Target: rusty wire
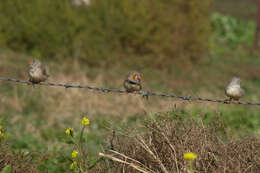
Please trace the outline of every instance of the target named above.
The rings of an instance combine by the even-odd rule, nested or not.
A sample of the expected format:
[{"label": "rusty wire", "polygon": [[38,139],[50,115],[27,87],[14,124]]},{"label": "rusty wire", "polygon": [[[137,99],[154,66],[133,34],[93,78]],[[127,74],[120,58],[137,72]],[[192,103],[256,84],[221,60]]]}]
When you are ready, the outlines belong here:
[{"label": "rusty wire", "polygon": [[[227,100],[212,99],[196,97],[186,96],[178,96],[173,94],[155,93],[147,91],[139,91],[135,94],[141,95],[146,98],[153,96],[163,97],[174,98],[183,100],[188,101],[193,101],[212,102],[219,103],[228,104]],[[103,88],[95,87],[84,85],[64,84],[47,82],[42,82],[40,83],[34,83],[33,85],[52,86],[62,87],[67,88],[83,88],[96,91],[107,93],[127,93],[123,90],[117,89]],[[0,81],[9,81],[19,83],[29,84],[28,85],[32,84],[30,81],[26,80],[22,80],[11,78],[0,77]],[[250,102],[243,102],[239,101],[235,104],[240,105],[245,105],[260,106],[260,103]],[[235,103],[233,102],[229,102],[233,104]]]}]

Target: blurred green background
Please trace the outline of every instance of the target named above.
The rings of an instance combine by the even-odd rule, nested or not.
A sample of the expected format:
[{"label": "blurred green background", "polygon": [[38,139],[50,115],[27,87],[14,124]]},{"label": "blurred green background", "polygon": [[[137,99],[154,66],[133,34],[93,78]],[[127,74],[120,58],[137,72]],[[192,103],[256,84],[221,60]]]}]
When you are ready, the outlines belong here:
[{"label": "blurred green background", "polygon": [[205,0],[200,2],[194,1],[168,0],[157,1],[141,0],[125,0],[121,1],[115,0],[103,0],[93,1],[89,7],[73,7],[70,0],[44,0],[23,2],[14,0],[16,1],[1,1],[0,32],[1,43],[14,50],[28,53],[34,56],[41,57],[48,59],[60,59],[77,58],[89,64],[98,65],[105,63],[113,63],[131,55],[140,58],[150,57],[146,60],[153,64],[161,64],[167,60],[178,59],[184,56],[191,57],[198,60],[205,53],[208,47],[207,41],[209,36],[209,19],[210,5],[211,1]]},{"label": "blurred green background", "polygon": [[[40,59],[49,67],[51,74],[49,81],[64,83],[82,84],[100,87],[122,88],[122,83],[127,73],[131,70],[136,70],[142,73],[144,90],[149,90],[155,92],[225,99],[224,89],[233,76],[238,74],[242,79],[242,85],[246,91],[244,101],[260,102],[259,82],[260,64],[260,57],[259,50],[252,49],[255,29],[256,0],[191,0],[187,1],[179,0],[92,0],[89,6],[73,6],[70,0],[0,0],[0,76],[27,79],[27,60],[33,57]],[[151,98],[147,101],[137,96],[114,95],[92,92],[82,89],[68,89],[37,86],[33,87],[0,81],[0,113],[1,123],[10,134],[9,140],[13,151],[35,151],[46,152],[46,157],[53,158],[38,163],[40,170],[54,172],[71,172],[68,168],[70,161],[64,159],[70,156],[71,149],[64,140],[66,128],[71,127],[79,129],[81,116],[85,115],[90,119],[91,123],[86,136],[90,154],[94,158],[111,133],[111,129],[129,126],[133,128],[143,120],[149,113],[172,110],[176,107],[186,116],[206,115],[206,122],[210,122],[215,114],[221,114],[226,125],[237,136],[248,133],[260,135],[260,116],[258,107],[238,105],[224,105],[212,103],[186,102],[171,99]],[[62,158],[59,154],[66,155]]]}]

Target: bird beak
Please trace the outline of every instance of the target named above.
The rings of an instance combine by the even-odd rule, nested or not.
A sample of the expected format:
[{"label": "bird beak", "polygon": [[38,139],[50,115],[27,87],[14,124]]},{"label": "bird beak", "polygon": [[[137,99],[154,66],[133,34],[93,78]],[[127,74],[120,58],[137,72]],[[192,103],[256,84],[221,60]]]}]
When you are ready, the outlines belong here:
[{"label": "bird beak", "polygon": [[138,75],[137,77],[140,81],[141,79],[141,75]]},{"label": "bird beak", "polygon": [[32,61],[28,61],[28,65],[32,65]]}]

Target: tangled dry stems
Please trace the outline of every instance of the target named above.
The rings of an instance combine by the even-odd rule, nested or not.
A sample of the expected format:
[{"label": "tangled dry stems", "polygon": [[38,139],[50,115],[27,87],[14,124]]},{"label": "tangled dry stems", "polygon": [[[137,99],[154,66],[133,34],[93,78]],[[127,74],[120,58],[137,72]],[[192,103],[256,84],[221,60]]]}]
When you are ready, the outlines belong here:
[{"label": "tangled dry stems", "polygon": [[[207,125],[192,118],[183,118],[177,115],[173,117],[163,115],[159,115],[157,120],[151,119],[145,123],[145,127],[146,131],[142,134],[138,134],[131,138],[129,135],[117,135],[114,141],[114,151],[110,150],[105,153],[101,153],[100,156],[113,160],[113,162],[107,162],[109,168],[115,172],[156,172],[169,173],[175,172],[180,173],[188,172],[188,166],[183,158],[183,154],[187,152],[195,152],[198,156],[193,165],[195,172],[216,172],[220,173],[224,172],[228,173],[239,172],[258,172],[260,169],[260,141],[258,137],[250,136],[235,139],[225,127],[221,120],[217,116],[214,122]],[[101,166],[98,172],[103,172]]]},{"label": "tangled dry stems", "polygon": [[34,162],[33,161],[33,155],[30,153],[26,154],[22,152],[19,152],[15,153],[10,151],[10,148],[8,144],[4,143],[0,143],[0,171],[8,165],[12,166],[11,167],[11,172],[14,173],[37,173],[39,172],[35,166]]}]

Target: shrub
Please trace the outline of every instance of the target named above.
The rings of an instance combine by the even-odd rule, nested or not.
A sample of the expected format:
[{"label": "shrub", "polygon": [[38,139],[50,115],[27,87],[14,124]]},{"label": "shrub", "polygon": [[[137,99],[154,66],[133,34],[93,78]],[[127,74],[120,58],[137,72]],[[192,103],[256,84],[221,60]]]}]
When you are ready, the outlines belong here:
[{"label": "shrub", "polygon": [[232,46],[236,46],[240,44],[251,44],[253,43],[255,27],[255,21],[251,20],[246,21],[246,20],[239,19],[235,17],[222,15],[218,13],[213,13],[211,17],[211,21],[212,29],[214,33],[215,37],[214,38],[219,40]]},{"label": "shrub", "polygon": [[41,0],[37,1],[29,0],[25,3],[18,0],[12,1],[2,1],[0,8],[1,12],[0,32],[1,42],[9,47],[19,51],[23,50],[35,55],[41,56],[54,57],[58,56],[59,54],[64,55],[69,54],[71,48],[70,44],[75,36],[76,30],[78,27],[78,21],[76,17],[76,14],[70,6],[67,0],[59,0],[55,1],[49,0]]},{"label": "shrub", "polygon": [[190,57],[194,59],[200,58],[207,49],[207,42],[209,35],[209,11],[210,1],[206,0],[199,1],[193,0],[188,1],[176,0],[164,0],[160,1],[152,0],[96,0],[87,7],[72,7],[70,0],[29,0],[25,3],[19,0],[2,1],[0,8],[1,12],[0,19],[0,35],[1,43],[8,47],[18,51],[25,51],[33,55],[49,58],[77,57],[91,64],[99,64],[104,60],[108,62],[114,61],[129,55],[136,55],[136,57],[148,57],[150,63],[165,63],[165,60],[179,59],[185,57]]},{"label": "shrub", "polygon": [[[144,172],[188,172],[189,166],[183,157],[185,153],[191,152],[195,153],[193,157],[197,159],[193,161],[193,168],[194,172],[205,172],[209,173],[214,172],[225,172],[229,173],[238,172],[258,172],[260,165],[259,161],[260,157],[260,142],[259,138],[253,136],[249,136],[239,139],[234,139],[229,132],[229,131],[218,117],[211,123],[207,125],[197,119],[189,118],[185,118],[177,113],[173,115],[163,114],[158,114],[155,120],[150,120],[145,123],[145,130],[136,134],[130,132],[126,132],[122,135],[118,135],[113,141],[113,150],[108,150],[106,154],[102,153],[99,155],[113,160],[109,165],[113,172],[139,172],[138,169]],[[102,164],[98,169],[102,171]]]}]

